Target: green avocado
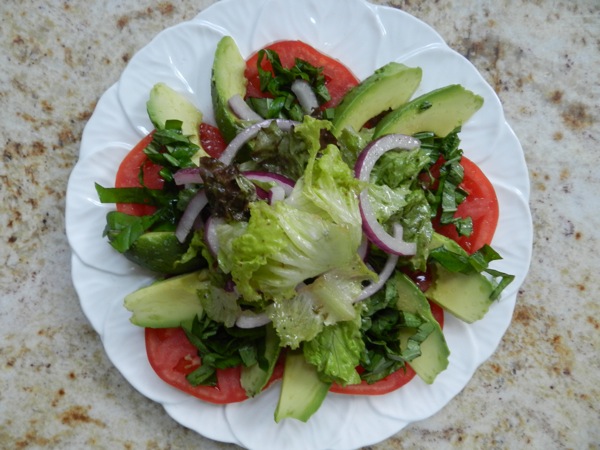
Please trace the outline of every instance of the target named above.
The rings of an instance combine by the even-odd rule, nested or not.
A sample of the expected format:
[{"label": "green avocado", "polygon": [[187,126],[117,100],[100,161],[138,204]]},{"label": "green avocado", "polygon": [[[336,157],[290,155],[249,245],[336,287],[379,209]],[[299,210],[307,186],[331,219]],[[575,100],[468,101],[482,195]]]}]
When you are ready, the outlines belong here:
[{"label": "green avocado", "polygon": [[468,323],[472,323],[484,317],[493,302],[490,297],[494,289],[492,283],[483,275],[479,273],[473,273],[465,274],[458,272],[451,272],[438,264],[434,264],[434,281],[431,286],[426,292],[427,297],[460,319]]},{"label": "green avocado", "polygon": [[197,291],[203,284],[209,275],[207,270],[198,271],[169,278],[142,288],[126,296],[124,300],[124,307],[132,313],[130,320],[134,325],[149,328],[166,328],[177,327],[184,323],[190,323],[198,315],[202,314],[202,307]]},{"label": "green avocado", "polygon": [[233,38],[229,36],[225,36],[219,42],[215,54],[212,68],[211,85],[211,89],[212,103],[218,128],[226,141],[229,142],[244,128],[242,121],[234,114],[229,106],[229,99],[236,95],[244,97],[246,93],[247,80],[244,75],[246,63],[239,50]]},{"label": "green avocado", "polygon": [[[470,273],[466,274],[449,271],[436,262],[433,266],[433,283],[425,293],[426,296],[446,310],[467,323],[471,323],[484,317],[493,302],[490,297],[494,289],[492,282],[481,273]],[[455,253],[468,257],[468,253],[454,241],[441,235],[434,233],[431,244],[430,249],[442,246]]]},{"label": "green avocado", "polygon": [[189,272],[206,266],[206,262],[202,257],[198,256],[185,262],[180,261],[188,249],[188,244],[179,242],[173,231],[157,231],[155,232],[148,232],[141,235],[124,254],[128,259],[144,268],[165,275],[174,275]]},{"label": "green avocado", "polygon": [[355,131],[359,131],[368,120],[390,109],[396,109],[408,101],[421,82],[422,72],[421,68],[412,68],[396,62],[391,62],[380,68],[345,95],[342,101],[336,108],[333,123],[333,134],[338,136],[344,128],[350,127]]},{"label": "green avocado", "polygon": [[457,128],[463,125],[483,104],[483,98],[466,89],[460,85],[450,85],[424,94],[389,113],[379,122],[375,129],[374,137],[397,133],[409,135],[427,131],[435,133],[438,137],[444,137]]},{"label": "green avocado", "polygon": [[182,134],[188,136],[191,143],[201,147],[200,141],[199,128],[202,122],[203,114],[186,98],[181,94],[177,92],[164,83],[158,83],[151,88],[149,99],[147,102],[147,111],[150,119],[156,129],[164,129],[167,120],[178,120],[182,122]]},{"label": "green avocado", "polygon": [[289,351],[286,355],[284,370],[279,400],[275,412],[275,420],[278,424],[282,419],[291,418],[306,422],[319,408],[327,395],[331,384],[320,380],[316,367],[306,362],[303,354],[299,351]]},{"label": "green avocado", "polygon": [[[404,274],[397,274],[392,280],[395,284],[398,294],[397,306],[399,310],[418,315],[433,325],[433,330],[420,345],[421,355],[409,362],[419,377],[429,384],[433,383],[438,374],[445,370],[448,365],[448,359],[450,352],[441,328],[439,324],[435,319],[432,314],[429,303],[425,296],[417,286]],[[407,342],[410,337],[416,330],[403,330],[399,333],[402,346],[405,347]]]}]

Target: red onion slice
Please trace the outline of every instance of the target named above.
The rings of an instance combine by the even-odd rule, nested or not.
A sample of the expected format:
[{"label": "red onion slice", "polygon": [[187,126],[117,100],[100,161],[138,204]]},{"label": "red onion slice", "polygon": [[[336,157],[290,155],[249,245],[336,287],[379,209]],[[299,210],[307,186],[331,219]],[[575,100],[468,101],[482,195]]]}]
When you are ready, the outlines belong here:
[{"label": "red onion slice", "polygon": [[286,196],[290,195],[295,185],[294,181],[282,175],[274,173],[269,172],[253,171],[246,171],[242,173],[248,179],[260,182],[269,183],[275,183],[279,186],[284,190]]},{"label": "red onion slice", "polygon": [[363,261],[366,260],[367,257],[369,253],[369,240],[365,234],[363,233],[360,245],[359,246],[357,251],[360,257]]},{"label": "red onion slice", "polygon": [[269,317],[264,313],[254,313],[250,311],[243,311],[238,317],[236,321],[236,325],[240,328],[246,329],[255,328],[265,325],[271,321]]},{"label": "red onion slice", "polygon": [[177,225],[175,233],[178,240],[183,243],[191,230],[195,225],[202,209],[206,206],[208,202],[205,191],[201,190],[191,199]]},{"label": "red onion slice", "polygon": [[388,151],[397,149],[404,150],[411,150],[420,146],[421,142],[417,139],[411,136],[399,134],[389,134],[381,137],[370,142],[360,154],[355,165],[355,176],[362,181],[369,181],[370,174],[377,160]]},{"label": "red onion slice", "polygon": [[390,277],[394,271],[399,257],[399,255],[389,254],[386,262],[378,278],[377,282],[371,284],[365,287],[359,295],[354,301],[354,303],[359,302],[368,298],[374,294],[382,288]]},{"label": "red onion slice", "polygon": [[269,202],[271,205],[277,201],[281,201],[285,199],[286,195],[285,191],[282,187],[278,186],[273,186],[269,192]]},{"label": "red onion slice", "polygon": [[245,143],[256,136],[262,128],[266,128],[274,121],[283,131],[290,131],[297,122],[291,120],[277,119],[268,119],[250,126],[241,131],[229,144],[219,158],[220,161],[227,165],[231,164],[235,156]]},{"label": "red onion slice", "polygon": [[312,88],[308,82],[302,79],[298,79],[293,82],[291,86],[291,90],[295,95],[297,99],[305,114],[310,115],[319,107],[318,100]]},{"label": "red onion slice", "polygon": [[192,167],[179,170],[173,174],[174,181],[176,185],[195,184],[199,184],[203,183],[198,167]]},{"label": "red onion slice", "polygon": [[261,121],[265,119],[254,111],[244,100],[239,94],[236,94],[228,100],[228,105],[236,116],[241,120],[252,121]]},{"label": "red onion slice", "polygon": [[224,223],[224,219],[213,215],[211,215],[206,221],[204,229],[204,239],[207,246],[212,255],[216,257],[218,255],[219,247],[219,243],[218,239],[217,230],[218,226]]},{"label": "red onion slice", "polygon": [[[400,255],[414,255],[416,252],[416,244],[404,241],[403,238],[402,227],[398,224],[395,225],[395,236],[390,235],[378,222],[369,199],[368,189],[364,189],[359,196],[359,203],[361,215],[363,222],[363,229],[365,233],[372,242],[384,251],[391,254]],[[420,147],[420,141],[410,136],[398,134],[390,134],[377,139],[371,142],[360,154],[355,165],[355,176],[362,181],[369,181],[371,172],[375,164],[380,157],[387,152],[396,149],[409,150]]]}]

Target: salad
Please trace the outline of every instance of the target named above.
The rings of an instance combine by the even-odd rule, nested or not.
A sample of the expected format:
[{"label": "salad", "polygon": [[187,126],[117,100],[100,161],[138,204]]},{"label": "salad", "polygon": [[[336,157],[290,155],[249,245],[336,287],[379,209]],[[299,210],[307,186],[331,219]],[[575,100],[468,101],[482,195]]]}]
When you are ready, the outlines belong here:
[{"label": "salad", "polygon": [[513,277],[490,269],[488,263],[501,257],[489,246],[499,215],[494,189],[478,167],[461,155],[459,128],[481,105],[481,97],[455,84],[412,99],[421,77],[421,69],[391,62],[360,83],[342,64],[297,41],[277,42],[244,61],[232,38],[225,37],[216,49],[212,80],[212,101],[218,128],[202,122],[203,114],[181,95],[159,82],[149,94],[148,113],[156,129],[135,147],[120,165],[114,188],[96,185],[101,202],[117,204],[117,210],[108,214],[105,234],[113,247],[128,258],[157,273],[157,281],[126,296],[125,305],[132,313],[131,322],[146,329],[146,348],[151,365],[164,381],[213,404],[237,402],[258,395],[273,382],[282,379],[281,395],[275,413],[276,422],[289,417],[307,421],[330,391],[360,395],[379,395],[399,388],[416,375],[431,384],[448,363],[449,351],[444,339],[442,308],[468,322],[479,320]]}]

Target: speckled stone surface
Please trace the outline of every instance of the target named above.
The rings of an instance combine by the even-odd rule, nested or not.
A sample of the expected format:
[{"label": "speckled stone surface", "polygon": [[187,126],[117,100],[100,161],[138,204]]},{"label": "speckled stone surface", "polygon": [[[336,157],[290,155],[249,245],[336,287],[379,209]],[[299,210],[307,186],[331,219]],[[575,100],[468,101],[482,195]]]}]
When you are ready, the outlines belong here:
[{"label": "speckled stone surface", "polygon": [[[437,415],[411,426],[372,449],[483,448],[600,448],[600,242],[600,124],[600,5],[597,0],[553,1],[493,0],[436,2],[421,0],[377,1],[405,10],[433,26],[452,47],[472,61],[501,97],[507,119],[522,142],[531,177],[531,206],[535,229],[532,267],[519,295],[513,321],[494,356],[480,367],[467,387]],[[114,83],[132,55],[162,29],[193,17],[213,1],[133,1],[5,0],[0,5],[0,237],[0,449],[40,448],[45,449],[232,449],[237,447],[205,439],[172,421],[160,407],[133,390],[106,358],[101,342],[82,313],[70,277],[70,253],[64,230],[65,190],[69,174],[76,161],[82,130],[100,95]]]}]

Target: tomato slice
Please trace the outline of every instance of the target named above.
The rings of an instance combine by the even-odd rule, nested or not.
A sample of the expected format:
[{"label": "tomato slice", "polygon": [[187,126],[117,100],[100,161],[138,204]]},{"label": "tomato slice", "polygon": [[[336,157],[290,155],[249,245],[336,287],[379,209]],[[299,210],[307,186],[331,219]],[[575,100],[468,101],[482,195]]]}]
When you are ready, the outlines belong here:
[{"label": "tomato slice", "polygon": [[471,217],[473,221],[473,233],[469,236],[459,236],[453,224],[441,225],[438,219],[433,221],[434,229],[439,233],[454,240],[465,250],[471,254],[477,251],[485,244],[490,244],[494,235],[497,226],[499,215],[499,206],[495,191],[490,181],[475,163],[463,156],[460,162],[464,169],[464,178],[460,187],[470,194],[458,207],[454,217]]},{"label": "tomato slice", "polygon": [[[293,66],[296,58],[302,59],[317,67],[323,67],[323,74],[325,78],[325,84],[329,91],[331,99],[321,107],[328,108],[336,106],[347,92],[351,88],[359,83],[354,74],[340,62],[318,51],[311,46],[300,41],[278,41],[264,48],[276,51],[284,68],[289,68]],[[258,51],[247,60],[245,75],[248,80],[247,91],[247,97],[255,97],[262,98],[266,96],[260,89],[260,84],[257,66],[258,56]],[[261,67],[266,70],[271,70],[271,64],[264,59]]]},{"label": "tomato slice", "polygon": [[[408,364],[405,369],[400,369],[384,378],[372,384],[363,381],[359,384],[343,386],[335,384],[331,386],[330,391],[341,394],[356,395],[382,395],[396,390],[408,383],[416,376],[416,372]],[[443,329],[444,322],[444,312],[442,308],[434,303],[430,302],[432,314]]]},{"label": "tomato slice", "polygon": [[[150,161],[145,154],[144,150],[152,140],[152,132],[141,140],[126,156],[121,163],[118,169],[115,181],[115,187],[119,188],[130,187],[141,187],[138,177],[141,169],[143,167],[144,184],[149,188],[154,189],[162,189],[164,181],[159,175],[161,166],[155,164]],[[156,208],[150,205],[134,204],[126,204],[120,203],[116,205],[117,211],[132,215],[140,216],[152,214]]]},{"label": "tomato slice", "polygon": [[[148,328],[145,331],[145,342],[148,359],[154,371],[163,381],[176,388],[193,396],[212,403],[221,404],[240,402],[248,398],[240,383],[241,366],[217,371],[217,386],[191,386],[185,376],[200,366],[201,362],[196,349],[189,341],[181,328],[154,329]],[[276,366],[268,385],[281,378],[283,374],[283,365],[280,361]]]},{"label": "tomato slice", "polygon": [[222,136],[218,128],[214,126],[205,123],[201,123],[200,128],[200,139],[202,147],[208,154],[210,156],[214,158],[218,158],[223,152],[227,146],[227,143]]}]

